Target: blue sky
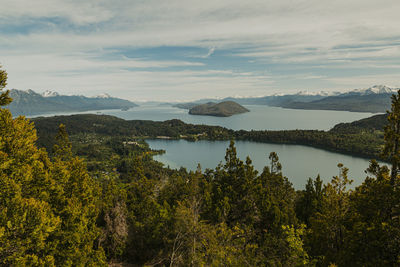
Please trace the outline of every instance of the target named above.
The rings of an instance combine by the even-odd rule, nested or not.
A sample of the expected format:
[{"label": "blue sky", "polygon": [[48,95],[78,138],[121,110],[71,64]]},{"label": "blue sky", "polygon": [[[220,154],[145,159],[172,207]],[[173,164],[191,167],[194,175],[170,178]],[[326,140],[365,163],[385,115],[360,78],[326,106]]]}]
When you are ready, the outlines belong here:
[{"label": "blue sky", "polygon": [[207,97],[246,96],[260,96],[278,93],[293,93],[299,91],[343,91],[356,88],[365,88],[379,83],[400,88],[400,1],[396,0],[340,0],[332,1],[310,0],[247,0],[192,1],[118,0],[109,1],[97,0],[2,0],[0,12],[0,62],[9,74],[8,88],[31,89],[39,92],[54,90],[64,94],[76,94],[93,95],[104,93],[133,100],[183,101]]}]

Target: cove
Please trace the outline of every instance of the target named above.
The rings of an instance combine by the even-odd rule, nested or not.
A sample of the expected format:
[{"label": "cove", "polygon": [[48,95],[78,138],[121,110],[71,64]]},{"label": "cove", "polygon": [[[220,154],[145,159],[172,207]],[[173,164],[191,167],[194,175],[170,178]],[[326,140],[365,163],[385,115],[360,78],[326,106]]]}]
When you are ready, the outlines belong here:
[{"label": "cove", "polygon": [[[276,152],[282,165],[282,172],[292,183],[296,189],[303,189],[309,177],[314,178],[319,174],[324,182],[329,182],[333,176],[339,175],[338,163],[342,163],[345,167],[349,168],[348,177],[354,180],[351,187],[359,186],[367,176],[365,172],[369,164],[369,160],[327,151],[320,149],[299,145],[290,145],[261,143],[249,141],[235,141],[238,157],[245,162],[247,156],[250,156],[254,166],[260,173],[265,166],[269,165],[269,161],[268,157],[270,152]],[[221,161],[224,165],[225,159],[224,159],[226,150],[229,145],[229,141],[208,141],[204,140],[193,142],[182,140],[146,140],[152,149],[161,149],[166,150],[165,154],[154,156],[154,159],[162,163],[166,166],[177,169],[183,167],[189,170],[196,170],[198,163],[200,163],[203,171],[207,168],[214,169]]]}]

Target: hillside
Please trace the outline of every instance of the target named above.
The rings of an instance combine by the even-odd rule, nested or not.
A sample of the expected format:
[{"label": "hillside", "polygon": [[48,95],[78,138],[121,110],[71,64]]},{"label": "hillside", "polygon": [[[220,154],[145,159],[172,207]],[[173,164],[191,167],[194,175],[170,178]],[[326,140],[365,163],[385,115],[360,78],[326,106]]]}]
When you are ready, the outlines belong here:
[{"label": "hillside", "polygon": [[12,103],[7,106],[14,116],[23,115],[29,116],[57,112],[72,112],[96,110],[109,109],[122,109],[131,108],[137,106],[136,104],[130,101],[117,98],[105,94],[96,97],[74,96],[59,95],[58,93],[46,91],[43,95],[37,93],[32,90],[28,90],[26,91],[14,89],[10,91],[10,95],[13,99]]},{"label": "hillside", "polygon": [[334,126],[330,131],[330,132],[335,133],[357,133],[367,131],[382,131],[385,126],[386,126],[387,122],[387,114],[379,114],[381,115],[376,115],[371,117],[359,120],[349,123],[340,123]]},{"label": "hillside", "polygon": [[194,115],[205,115],[209,116],[228,117],[233,115],[248,112],[250,111],[237,103],[232,101],[223,101],[225,102],[217,103],[209,102],[209,103],[198,105],[193,107],[189,110],[189,114]]},{"label": "hillside", "polygon": [[385,93],[383,94],[354,95],[347,95],[332,96],[328,97],[318,100],[310,102],[291,102],[282,104],[281,107],[288,108],[296,109],[319,110],[337,110],[357,112],[365,112],[380,113],[385,112],[390,109],[391,97],[392,93]]}]

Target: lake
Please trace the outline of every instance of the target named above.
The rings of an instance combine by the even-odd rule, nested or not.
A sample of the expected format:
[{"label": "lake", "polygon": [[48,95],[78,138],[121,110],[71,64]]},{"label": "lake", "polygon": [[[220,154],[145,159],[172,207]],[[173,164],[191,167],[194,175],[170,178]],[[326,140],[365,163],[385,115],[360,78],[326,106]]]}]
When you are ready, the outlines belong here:
[{"label": "lake", "polygon": [[[348,177],[354,180],[352,187],[360,185],[366,176],[364,170],[369,166],[369,161],[365,159],[344,155],[310,147],[298,145],[290,145],[270,144],[247,141],[238,141],[235,143],[239,158],[245,161],[246,157],[250,156],[256,169],[261,172],[263,167],[269,163],[268,154],[273,151],[277,153],[283,168],[283,173],[293,184],[296,189],[303,189],[309,177],[314,178],[320,173],[322,179],[326,182],[330,181],[332,177],[339,174],[338,163],[343,163],[345,167],[349,167],[349,173]],[[207,141],[203,140],[195,142],[191,142],[184,140],[146,140],[152,149],[162,149],[167,150],[165,154],[154,156],[155,160],[159,161],[172,168],[177,168],[184,167],[190,170],[196,170],[197,164],[200,163],[203,170],[207,168],[215,168],[220,161],[224,162],[224,158],[226,149],[229,145],[229,141]]]},{"label": "lake", "polygon": [[[187,110],[176,108],[169,105],[155,104],[142,104],[141,106],[133,108],[127,111],[115,110],[108,110],[81,112],[79,113],[87,113],[112,115],[127,120],[144,120],[163,121],[173,119],[179,119],[187,123],[196,124],[215,125],[237,130],[262,130],[266,129],[271,130],[314,129],[317,130],[329,130],[335,125],[342,122],[350,122],[375,115],[371,113],[364,113],[341,111],[303,110],[287,109],[262,105],[244,105],[251,112],[236,115],[229,117],[218,117],[208,116],[190,115]],[[57,114],[48,114],[42,116],[47,116],[77,114],[77,112]]]},{"label": "lake", "polygon": [[[220,117],[189,115],[187,110],[171,107],[173,106],[152,103],[133,108],[127,111],[115,110],[108,110],[81,112],[80,113],[104,114],[118,117],[128,120],[144,120],[163,121],[173,119],[179,119],[187,123],[195,124],[216,125],[236,130],[262,130],[266,129],[272,130],[311,129],[328,130],[338,123],[349,122],[372,116],[372,113],[364,113],[340,111],[305,110],[287,109],[262,105],[246,105],[250,112],[229,117]],[[341,162],[350,169],[350,177],[355,180],[354,185],[359,185],[365,177],[364,171],[368,166],[367,160],[304,146],[271,144],[241,141],[236,142],[239,157],[243,160],[249,154],[256,168],[261,171],[268,162],[268,154],[273,151],[277,152],[283,166],[283,172],[290,180],[297,189],[303,188],[308,177],[315,178],[319,173],[324,181],[330,181],[333,175],[338,175],[337,163]],[[208,141],[188,142],[184,140],[173,141],[169,140],[148,140],[150,146],[155,149],[166,149],[166,154],[153,157],[172,168],[185,167],[194,171],[198,162],[204,168],[214,168],[220,161],[224,160],[225,152],[229,142]],[[44,116],[77,114],[72,112],[68,114],[49,114]]]}]

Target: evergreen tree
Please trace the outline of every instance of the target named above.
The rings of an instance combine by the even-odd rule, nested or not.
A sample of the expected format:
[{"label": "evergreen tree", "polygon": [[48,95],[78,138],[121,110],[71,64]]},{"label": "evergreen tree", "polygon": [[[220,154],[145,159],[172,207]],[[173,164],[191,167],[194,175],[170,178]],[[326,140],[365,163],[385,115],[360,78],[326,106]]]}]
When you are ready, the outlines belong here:
[{"label": "evergreen tree", "polygon": [[[13,119],[11,113],[7,110],[0,107],[0,255],[0,265],[9,266],[94,266],[105,265],[103,250],[95,247],[95,242],[98,236],[98,230],[94,224],[97,217],[96,198],[95,192],[97,187],[89,176],[81,160],[69,157],[64,160],[60,157],[56,157],[52,163],[44,149],[37,149],[35,143],[37,138],[33,124],[23,117]],[[4,92],[1,97],[2,105],[11,101]],[[4,88],[6,75],[2,70],[0,85]]]},{"label": "evergreen tree", "polygon": [[385,143],[383,151],[383,155],[386,156],[392,165],[391,176],[391,184],[394,185],[397,180],[398,175],[400,166],[400,109],[400,89],[397,95],[392,95],[391,100],[392,98],[391,110],[387,112],[388,114],[388,123],[386,127],[385,125],[384,132],[384,137]]},{"label": "evergreen tree", "polygon": [[12,100],[9,96],[9,91],[3,92],[2,90],[6,87],[7,83],[7,73],[6,71],[1,69],[2,66],[0,64],[0,107],[3,106],[8,105]]},{"label": "evergreen tree", "polygon": [[308,179],[305,190],[299,191],[297,192],[296,211],[297,218],[307,225],[309,225],[310,219],[316,212],[321,212],[322,206],[323,192],[322,181],[319,174],[315,180],[310,178]]},{"label": "evergreen tree", "polygon": [[311,255],[323,258],[324,265],[331,263],[339,263],[345,252],[345,242],[349,230],[346,226],[346,222],[350,213],[350,196],[351,190],[347,190],[347,186],[353,182],[347,176],[348,169],[341,164],[338,164],[339,172],[338,176],[333,177],[332,181],[325,186],[321,210],[312,216],[310,220],[311,230],[307,238],[308,246],[311,247]]},{"label": "evergreen tree", "polygon": [[350,196],[350,205],[348,225],[350,230],[346,239],[346,252],[340,265],[374,266],[395,266],[399,264],[400,246],[400,227],[398,214],[398,208],[400,196],[398,191],[391,184],[390,170],[385,166],[381,166],[373,159],[368,170],[369,175],[366,179]]}]

